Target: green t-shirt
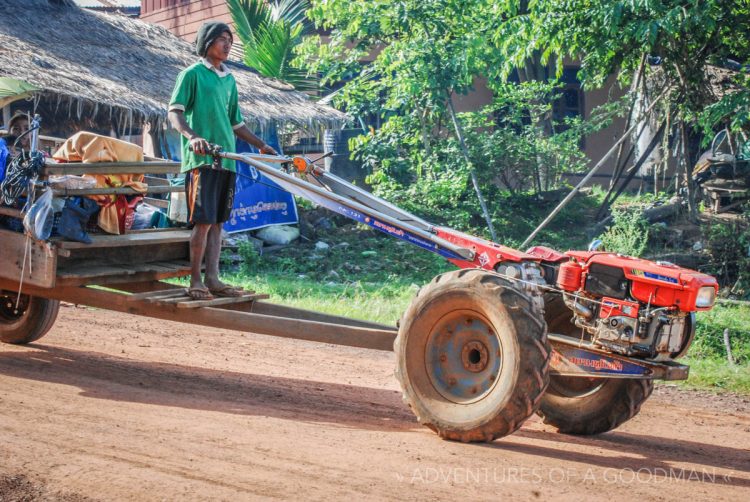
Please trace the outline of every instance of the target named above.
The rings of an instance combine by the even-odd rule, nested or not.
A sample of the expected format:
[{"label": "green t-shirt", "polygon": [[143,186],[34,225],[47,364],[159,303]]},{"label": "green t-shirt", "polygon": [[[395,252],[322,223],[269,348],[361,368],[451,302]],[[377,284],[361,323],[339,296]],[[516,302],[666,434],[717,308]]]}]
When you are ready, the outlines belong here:
[{"label": "green t-shirt", "polygon": [[[235,137],[233,128],[244,123],[239,106],[236,82],[233,76],[227,72],[223,77],[200,61],[180,72],[169,105],[169,109],[183,110],[186,121],[194,132],[211,143],[221,145],[225,151],[231,152],[235,150]],[[197,167],[212,163],[212,157],[199,155],[189,150],[189,140],[183,136],[181,140],[182,150],[182,173]],[[235,160],[222,159],[222,167],[235,172]]]}]

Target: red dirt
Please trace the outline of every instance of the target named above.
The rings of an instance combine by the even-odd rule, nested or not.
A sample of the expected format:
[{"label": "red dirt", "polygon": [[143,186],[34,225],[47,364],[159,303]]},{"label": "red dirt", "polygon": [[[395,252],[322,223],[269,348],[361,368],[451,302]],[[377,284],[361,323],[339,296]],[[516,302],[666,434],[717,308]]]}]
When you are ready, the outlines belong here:
[{"label": "red dirt", "polygon": [[419,425],[401,400],[393,372],[394,354],[189,326],[64,305],[54,329],[38,343],[26,347],[0,346],[0,501],[10,500],[277,499],[495,499],[512,496],[519,499],[631,500],[670,499],[743,500],[750,490],[750,399],[687,391],[661,385],[636,418],[615,431],[596,437],[563,436],[533,417],[518,433],[490,444],[447,443]]}]

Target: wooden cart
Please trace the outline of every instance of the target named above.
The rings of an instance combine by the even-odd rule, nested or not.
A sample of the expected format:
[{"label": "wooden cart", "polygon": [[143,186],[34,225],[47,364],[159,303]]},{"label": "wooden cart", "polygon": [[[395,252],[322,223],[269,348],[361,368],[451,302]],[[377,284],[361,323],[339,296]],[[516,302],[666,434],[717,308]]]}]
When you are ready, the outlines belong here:
[{"label": "wooden cart", "polygon": [[[391,351],[397,331],[392,327],[263,302],[267,295],[250,292],[242,297],[191,301],[183,288],[162,281],[189,275],[189,229],[152,229],[131,232],[124,235],[92,235],[92,244],[58,240],[39,242],[17,232],[0,230],[0,289],[3,293],[0,317],[6,328],[0,331],[0,339],[16,343],[27,343],[41,338],[52,325],[60,301],[169,320],[256,333]],[[173,162],[152,161],[140,163],[47,164],[40,179],[53,175],[104,172],[111,174],[144,173],[149,186],[147,195],[183,191],[184,187],[165,186],[162,179],[148,177],[155,174],[179,173],[180,165]],[[130,188],[59,189],[57,196],[77,196],[111,194],[138,194]],[[0,215],[21,218],[19,210],[0,207]]]}]

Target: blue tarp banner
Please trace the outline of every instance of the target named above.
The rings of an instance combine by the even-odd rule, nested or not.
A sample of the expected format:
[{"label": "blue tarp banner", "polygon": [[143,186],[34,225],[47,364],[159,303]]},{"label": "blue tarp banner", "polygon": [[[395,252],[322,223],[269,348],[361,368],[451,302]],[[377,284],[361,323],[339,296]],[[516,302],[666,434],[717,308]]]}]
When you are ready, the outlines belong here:
[{"label": "blue tarp banner", "polygon": [[[279,187],[274,182],[246,164],[237,162],[237,179],[234,206],[231,212],[229,220],[225,223],[224,228],[228,233],[233,233],[257,229],[271,225],[284,224],[296,224],[298,220],[297,208],[293,196]],[[238,139],[235,152],[258,152],[254,148]],[[263,138],[279,152],[277,135],[272,131],[270,138]]]},{"label": "blue tarp banner", "polygon": [[9,151],[7,147],[6,143],[4,139],[0,138],[0,182],[2,182],[5,177],[6,173],[6,163],[8,159],[9,155]]}]

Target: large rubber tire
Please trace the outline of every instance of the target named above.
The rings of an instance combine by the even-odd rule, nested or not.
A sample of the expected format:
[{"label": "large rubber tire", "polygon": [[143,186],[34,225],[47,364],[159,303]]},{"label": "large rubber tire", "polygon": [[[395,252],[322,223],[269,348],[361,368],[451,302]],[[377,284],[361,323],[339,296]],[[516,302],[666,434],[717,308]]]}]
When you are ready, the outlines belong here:
[{"label": "large rubber tire", "polygon": [[59,308],[59,301],[25,295],[21,296],[17,312],[15,308],[16,302],[16,294],[8,291],[0,291],[0,341],[13,344],[27,344],[40,339],[50,330],[56,319]]},{"label": "large rubber tire", "polygon": [[509,281],[491,272],[477,269],[450,272],[439,276],[419,291],[400,321],[399,332],[394,345],[397,358],[396,376],[402,387],[404,400],[412,409],[420,423],[432,429],[445,439],[467,442],[488,441],[513,433],[536,411],[547,386],[551,350],[548,343],[543,315],[526,294],[520,291]]},{"label": "large rubber tire", "polygon": [[[537,413],[543,418],[544,423],[554,426],[562,433],[581,435],[594,435],[614,429],[636,415],[653,390],[653,381],[646,379],[611,379],[557,376],[553,374],[550,378],[550,384],[541,401],[541,405]],[[549,332],[576,337],[580,337],[581,330],[571,323],[572,314],[559,295],[550,294],[545,296],[545,317]]]}]

